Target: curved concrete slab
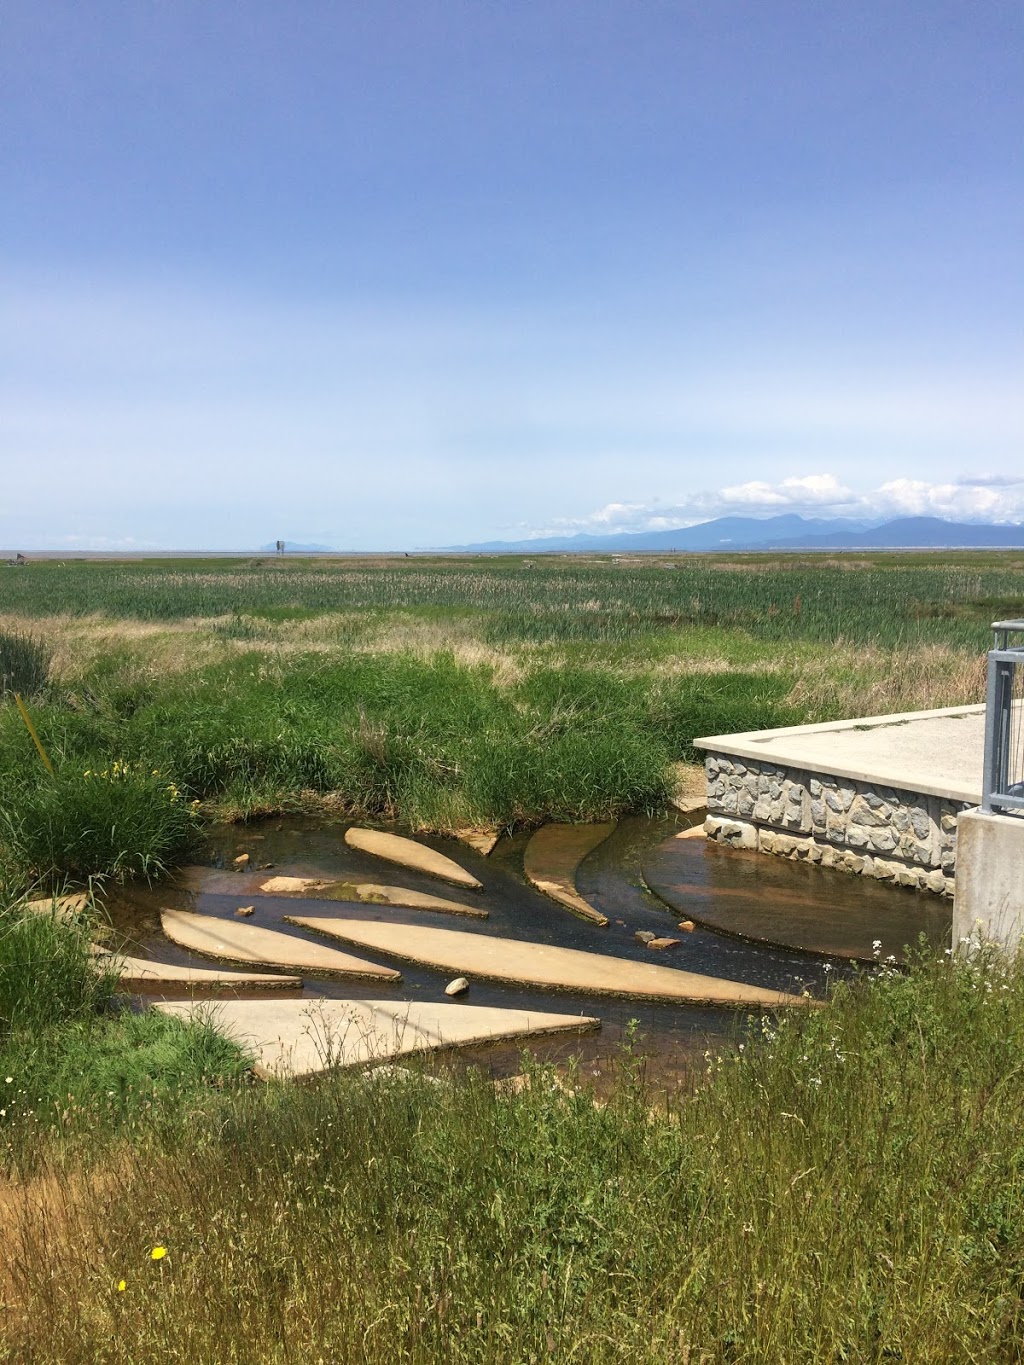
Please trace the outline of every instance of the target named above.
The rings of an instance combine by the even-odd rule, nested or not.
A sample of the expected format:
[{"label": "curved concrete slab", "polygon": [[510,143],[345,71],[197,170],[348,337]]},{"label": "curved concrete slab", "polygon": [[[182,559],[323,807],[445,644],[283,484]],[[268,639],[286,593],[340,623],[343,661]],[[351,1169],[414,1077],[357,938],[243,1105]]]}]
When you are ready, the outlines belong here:
[{"label": "curved concrete slab", "polygon": [[385,905],[481,918],[488,918],[489,912],[478,907],[465,905],[443,898],[397,886],[365,882],[328,882],[320,880],[281,876],[269,880],[261,885],[260,890],[269,894],[284,895],[298,895],[316,899]]},{"label": "curved concrete slab", "polygon": [[927,893],[889,887],[865,878],[788,859],[766,857],[761,853],[730,848],[683,832],[656,845],[643,859],[642,874],[647,886],[677,913],[721,932],[747,939],[823,955],[870,961],[874,955],[874,941],[881,941],[881,955],[901,958],[906,944],[915,944],[922,932],[937,945],[949,942],[951,907]]},{"label": "curved concrete slab", "polygon": [[553,823],[542,826],[530,838],[524,854],[524,870],[529,881],[538,889],[578,916],[602,926],[608,925],[608,918],[578,894],[575,879],[577,870],[583,859],[609,837],[616,827],[615,822],[599,824],[569,824]]},{"label": "curved concrete slab", "polygon": [[116,954],[101,949],[96,952],[96,963],[99,968],[117,970],[121,985],[134,989],[191,988],[218,988],[242,990],[264,989],[271,990],[299,990],[302,986],[302,977],[267,973],[252,973],[196,968],[185,965],[167,963]]},{"label": "curved concrete slab", "polygon": [[288,921],[319,933],[443,971],[499,981],[584,994],[603,994],[630,998],[765,1008],[808,1004],[807,999],[731,981],[609,955],[453,930],[365,921],[289,916]]},{"label": "curved concrete slab", "polygon": [[211,1022],[214,1027],[256,1055],[255,1073],[266,1078],[310,1076],[337,1067],[348,1067],[441,1049],[550,1033],[591,1031],[599,1027],[598,1018],[464,1005],[355,1000],[292,1001],[230,1001],[211,1006],[184,1002],[162,1002],[154,1008],[183,1019],[198,1017]]},{"label": "curved concrete slab", "polygon": [[482,883],[452,860],[430,848],[411,839],[389,833],[352,826],[345,833],[345,842],[351,847],[390,862],[419,871],[468,889],[482,890]]},{"label": "curved concrete slab", "polygon": [[161,915],[161,924],[164,934],[173,941],[195,952],[225,961],[300,969],[305,972],[345,975],[395,982],[401,979],[399,972],[291,935],[241,922],[176,910],[164,910]]}]

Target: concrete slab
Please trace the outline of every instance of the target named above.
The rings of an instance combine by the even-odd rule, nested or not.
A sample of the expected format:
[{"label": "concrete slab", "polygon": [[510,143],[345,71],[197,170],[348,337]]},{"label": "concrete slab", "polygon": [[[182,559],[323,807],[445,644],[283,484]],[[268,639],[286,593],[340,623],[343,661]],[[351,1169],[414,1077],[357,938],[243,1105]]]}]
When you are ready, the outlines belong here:
[{"label": "concrete slab", "polygon": [[197,953],[226,961],[296,968],[306,972],[350,976],[393,982],[400,980],[400,972],[292,935],[240,922],[175,910],[164,910],[161,915],[161,924],[164,934],[173,941]]},{"label": "concrete slab", "polygon": [[499,829],[489,828],[464,828],[453,831],[455,837],[467,844],[486,858],[492,851],[498,840],[500,833]]},{"label": "concrete slab", "polygon": [[538,889],[581,918],[603,926],[608,925],[608,918],[579,895],[575,881],[576,872],[582,860],[613,833],[616,827],[615,822],[598,824],[574,824],[552,823],[543,826],[531,836],[524,854],[524,870],[529,881]]},{"label": "concrete slab", "polygon": [[95,955],[98,968],[117,969],[121,985],[135,990],[162,989],[221,988],[227,990],[301,990],[302,977],[267,973],[253,973],[197,968],[185,965],[167,963],[110,953],[99,948]]},{"label": "concrete slab", "polygon": [[429,967],[473,977],[585,994],[602,994],[630,998],[768,1008],[806,1004],[806,999],[735,982],[597,953],[453,930],[365,921],[289,916],[289,922],[338,939]]},{"label": "concrete slab", "polygon": [[209,1019],[216,1028],[256,1054],[255,1072],[265,1078],[310,1076],[337,1067],[350,1067],[435,1050],[551,1033],[592,1031],[600,1026],[598,1018],[463,1005],[355,1000],[297,1001],[235,1001],[203,1006],[188,1002],[162,1002],[155,1008],[177,1017]]},{"label": "concrete slab", "polygon": [[482,883],[452,860],[432,849],[411,839],[385,832],[351,826],[345,833],[345,841],[349,846],[387,861],[419,871],[468,889],[482,890]]},{"label": "concrete slab", "polygon": [[743,759],[830,774],[876,785],[975,803],[981,799],[985,705],[979,705],[863,718],[838,722],[700,738],[693,741],[698,748]]},{"label": "concrete slab", "polygon": [[25,903],[24,909],[36,914],[51,914],[60,919],[72,919],[87,909],[89,902],[88,894],[83,892],[67,895],[34,899]]},{"label": "concrete slab", "polygon": [[731,849],[713,841],[675,835],[646,851],[640,868],[646,885],[677,913],[732,936],[830,956],[872,961],[875,940],[882,942],[882,954],[902,957],[905,944],[915,945],[922,933],[936,946],[949,942],[949,905],[925,893],[893,888],[811,864],[767,857],[757,852]]},{"label": "concrete slab", "polygon": [[262,883],[260,889],[265,893],[277,895],[297,895],[311,898],[370,904],[384,904],[404,908],[452,914],[484,919],[489,917],[488,911],[475,906],[469,906],[443,898],[397,886],[366,882],[330,882],[322,880],[279,876]]},{"label": "concrete slab", "polygon": [[281,875],[276,875],[259,883],[259,890],[265,894],[277,896],[284,895],[309,895],[331,884],[324,879]]}]

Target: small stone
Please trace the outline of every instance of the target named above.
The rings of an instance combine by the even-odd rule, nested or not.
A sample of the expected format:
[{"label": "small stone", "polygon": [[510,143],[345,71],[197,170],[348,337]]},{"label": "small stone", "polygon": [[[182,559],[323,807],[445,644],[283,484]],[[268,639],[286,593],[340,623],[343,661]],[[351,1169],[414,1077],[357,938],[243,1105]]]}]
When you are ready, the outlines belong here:
[{"label": "small stone", "polygon": [[274,867],[274,862],[266,862],[259,865],[259,870],[268,870]]},{"label": "small stone", "polygon": [[235,915],[241,917],[251,917],[254,913],[254,905],[249,905],[236,908]]},{"label": "small stone", "polygon": [[469,983],[466,977],[460,976],[449,982],[445,989],[446,996],[457,996],[467,991],[469,987]]},{"label": "small stone", "polygon": [[648,949],[657,950],[665,950],[673,948],[679,944],[680,940],[669,937],[654,937],[647,941],[646,945]]},{"label": "small stone", "polygon": [[644,930],[639,930],[635,932],[634,936],[637,941],[644,944],[648,944],[656,939],[657,935],[650,931]]},{"label": "small stone", "polygon": [[678,930],[688,933],[692,933],[696,928],[694,921],[687,919],[680,922],[677,926]]},{"label": "small stone", "polygon": [[250,861],[250,853],[243,853],[233,858],[234,865],[239,868],[244,868]]}]

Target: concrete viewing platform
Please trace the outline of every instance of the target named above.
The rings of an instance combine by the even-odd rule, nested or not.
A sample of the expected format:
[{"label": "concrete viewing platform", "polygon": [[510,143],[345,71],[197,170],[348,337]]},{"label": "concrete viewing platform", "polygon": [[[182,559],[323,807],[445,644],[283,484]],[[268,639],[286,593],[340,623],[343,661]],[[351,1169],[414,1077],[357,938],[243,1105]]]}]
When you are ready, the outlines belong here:
[{"label": "concrete viewing platform", "polygon": [[706,753],[708,813],[705,829],[709,837],[731,845],[805,860],[948,896],[953,894],[956,860],[957,821],[961,812],[980,803],[985,724],[984,704],[701,738],[693,742]]}]

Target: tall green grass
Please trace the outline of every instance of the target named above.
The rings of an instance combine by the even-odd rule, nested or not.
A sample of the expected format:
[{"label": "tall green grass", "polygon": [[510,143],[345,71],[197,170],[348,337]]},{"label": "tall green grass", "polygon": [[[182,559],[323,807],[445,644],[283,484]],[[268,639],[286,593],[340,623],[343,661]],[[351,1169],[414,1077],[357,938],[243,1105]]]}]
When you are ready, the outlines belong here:
[{"label": "tall green grass", "polygon": [[126,685],[108,659],[78,687],[39,712],[37,723],[57,768],[53,778],[37,762],[16,712],[0,710],[0,859],[27,879],[154,876],[187,853],[197,833],[196,801],[242,815],[286,807],[306,795],[327,796],[363,817],[394,818],[429,827],[603,818],[664,807],[674,761],[693,756],[692,739],[700,734],[787,722],[799,716],[786,703],[787,675],[752,672],[636,680],[599,667],[535,667],[514,683],[498,685],[490,665],[466,665],[443,653],[425,661],[411,656],[268,656],[253,651],[196,671]]},{"label": "tall green grass", "polygon": [[174,782],[159,772],[119,759],[110,760],[101,749],[78,761],[64,750],[57,773],[50,775],[40,765],[9,770],[0,776],[0,866],[23,880],[54,886],[67,878],[84,883],[96,874],[122,881],[135,877],[158,878],[185,856],[198,840],[198,813]]},{"label": "tall green grass", "polygon": [[8,631],[0,631],[0,700],[15,693],[31,696],[41,691],[46,685],[50,663],[50,653],[43,642],[23,633]]},{"label": "tall green grass", "polygon": [[534,1068],[529,1090],[502,1095],[475,1073],[446,1082],[339,1076],[322,1084],[225,1093],[218,1105],[134,1153],[95,1151],[90,1168],[44,1165],[56,1215],[43,1221],[31,1203],[7,1217],[13,1286],[0,1327],[10,1358],[29,1361],[150,1360],[413,1362],[754,1362],[1017,1361],[1024,1346],[1024,1148],[1018,1083],[1024,1032],[1024,969],[990,961],[931,961],[837,989],[829,1009],[763,1022],[739,1049],[711,1059],[696,1091],[664,1107],[649,1092],[640,1055],[627,1051],[611,1098],[596,1105],[579,1074],[562,1083]]},{"label": "tall green grass", "polygon": [[88,916],[63,917],[59,913],[30,910],[19,898],[5,898],[0,905],[0,1038],[24,1031],[36,1032],[57,1024],[80,1020],[102,1009],[110,1000],[115,979],[108,973],[96,971],[90,951],[90,921]]}]

